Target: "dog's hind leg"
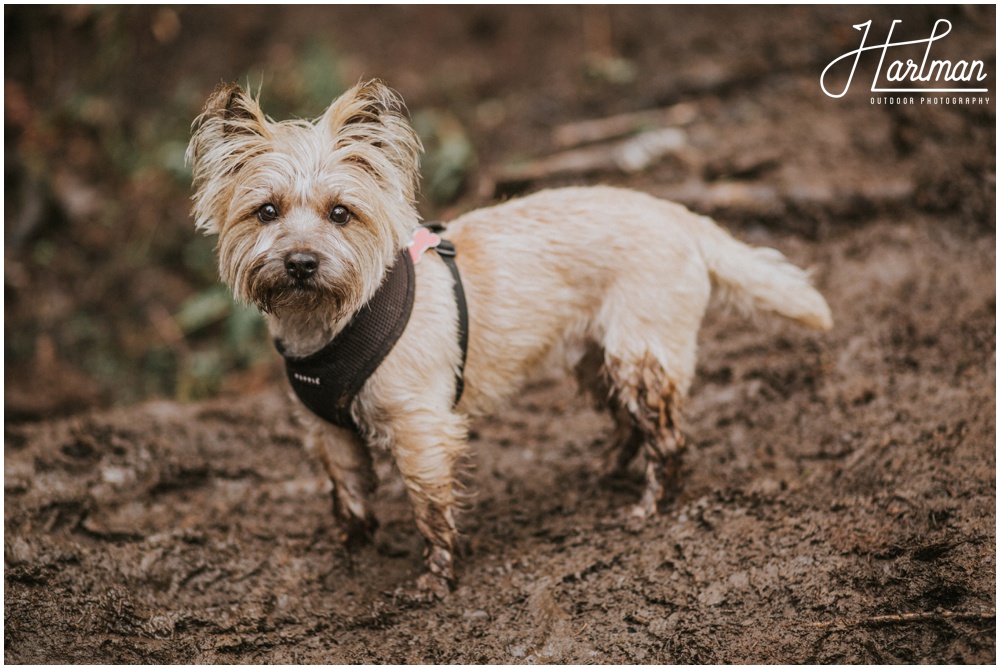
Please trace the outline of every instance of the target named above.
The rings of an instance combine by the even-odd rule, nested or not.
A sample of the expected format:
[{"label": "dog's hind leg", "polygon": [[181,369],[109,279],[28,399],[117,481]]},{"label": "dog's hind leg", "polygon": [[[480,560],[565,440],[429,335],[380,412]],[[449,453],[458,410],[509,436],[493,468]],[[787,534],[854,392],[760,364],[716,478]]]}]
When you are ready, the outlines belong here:
[{"label": "dog's hind leg", "polygon": [[608,356],[601,346],[591,341],[575,369],[579,385],[591,394],[599,408],[608,408],[615,422],[614,440],[604,462],[604,475],[614,477],[623,474],[641,449],[645,451],[646,461],[645,473],[646,485],[640,504],[632,510],[634,516],[646,517],[655,513],[658,504],[668,490],[676,485],[684,444],[683,435],[677,427],[680,393],[662,365],[649,355],[630,358],[628,363],[622,359]]},{"label": "dog's hind leg", "polygon": [[[607,374],[612,381],[613,402],[630,419],[632,431],[629,442],[634,452],[641,446],[645,456],[645,488],[640,501],[632,510],[631,516],[643,518],[656,514],[659,503],[668,492],[673,492],[677,486],[685,442],[677,423],[681,399],[677,386],[660,363],[648,355],[639,359],[627,360],[608,357]],[[621,457],[630,455],[623,451]]]},{"label": "dog's hind leg", "polygon": [[615,422],[615,437],[612,450],[608,452],[604,467],[605,476],[612,477],[618,477],[626,474],[631,463],[636,457],[646,440],[645,434],[636,427],[635,423],[627,409],[619,404],[615,398],[611,402],[611,412]]},{"label": "dog's hind leg", "polygon": [[640,449],[644,440],[642,433],[635,428],[634,423],[626,408],[619,403],[606,369],[604,348],[593,341],[588,341],[582,357],[577,361],[574,370],[580,391],[590,395],[598,411],[608,410],[616,424],[612,443],[606,451],[601,473],[605,477],[616,477],[624,474]]},{"label": "dog's hind leg", "polygon": [[685,443],[678,424],[682,403],[694,376],[697,353],[697,335],[708,301],[711,288],[706,270],[694,256],[680,256],[656,265],[670,271],[653,288],[630,273],[622,276],[620,282],[610,290],[594,324],[605,353],[602,375],[610,388],[610,402],[621,435],[626,435],[620,455],[623,462],[640,447],[645,455],[645,488],[640,503],[633,509],[632,516],[646,517],[656,513],[658,503],[676,487]]},{"label": "dog's hind leg", "polygon": [[377,486],[377,479],[368,447],[354,431],[339,428],[310,416],[310,434],[313,445],[324,465],[333,485],[333,511],[338,527],[338,539],[349,548],[370,540],[378,525],[367,499]]}]

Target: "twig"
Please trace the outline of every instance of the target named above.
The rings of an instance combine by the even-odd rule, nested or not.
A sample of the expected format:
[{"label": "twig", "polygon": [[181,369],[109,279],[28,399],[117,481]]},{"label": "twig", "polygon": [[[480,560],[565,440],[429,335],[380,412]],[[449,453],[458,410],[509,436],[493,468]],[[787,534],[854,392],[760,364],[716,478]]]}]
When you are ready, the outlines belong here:
[{"label": "twig", "polygon": [[612,140],[641,131],[663,127],[674,127],[690,124],[697,117],[697,107],[693,103],[685,102],[666,108],[624,113],[607,117],[564,124],[556,127],[553,132],[553,142],[559,149],[567,149],[597,142]]},{"label": "twig", "polygon": [[813,627],[820,629],[827,629],[833,627],[852,627],[862,625],[882,625],[932,621],[937,622],[948,620],[988,620],[995,619],[995,610],[980,612],[962,612],[942,611],[910,613],[891,614],[860,618],[813,623]]}]

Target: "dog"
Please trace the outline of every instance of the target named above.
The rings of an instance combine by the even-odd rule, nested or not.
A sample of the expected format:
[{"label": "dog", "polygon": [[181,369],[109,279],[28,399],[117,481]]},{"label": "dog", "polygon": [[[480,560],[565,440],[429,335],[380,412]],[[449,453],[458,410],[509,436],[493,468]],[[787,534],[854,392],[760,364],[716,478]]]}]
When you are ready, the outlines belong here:
[{"label": "dog", "polygon": [[[376,486],[370,448],[388,448],[403,479],[426,547],[421,575],[411,584],[414,592],[443,598],[455,584],[457,465],[465,453],[469,418],[497,410],[562,341],[586,341],[574,369],[582,384],[612,414],[616,427],[610,466],[624,469],[641,451],[645,461],[645,489],[630,515],[640,519],[650,516],[677,481],[685,441],[677,423],[695,371],[697,335],[714,285],[742,310],[771,312],[819,331],[832,327],[830,308],[802,270],[787,262],[777,250],[745,246],[704,216],[646,194],[612,187],[580,187],[548,190],[463,215],[448,224],[445,235],[457,251],[453,273],[441,248],[414,257],[412,304],[402,333],[343,408],[348,422],[337,424],[303,410],[308,437],[331,479],[339,539],[349,546],[370,538],[378,525],[367,499]],[[317,119],[274,122],[263,113],[256,98],[237,85],[220,85],[194,123],[187,155],[193,167],[193,216],[200,231],[218,236],[219,273],[238,300],[259,307],[286,360],[308,359],[360,318],[421,227],[415,203],[421,145],[398,94],[376,79],[350,88]],[[463,290],[469,321],[463,325],[460,304]]]}]

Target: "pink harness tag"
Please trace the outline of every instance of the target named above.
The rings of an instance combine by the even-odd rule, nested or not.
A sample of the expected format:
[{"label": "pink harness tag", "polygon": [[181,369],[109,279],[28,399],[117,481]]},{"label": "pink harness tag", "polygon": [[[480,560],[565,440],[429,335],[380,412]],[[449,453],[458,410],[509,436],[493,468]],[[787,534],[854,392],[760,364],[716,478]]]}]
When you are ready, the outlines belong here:
[{"label": "pink harness tag", "polygon": [[415,233],[413,238],[407,245],[412,261],[414,265],[418,263],[423,253],[428,249],[437,247],[441,243],[441,238],[437,235],[431,232],[426,228],[421,227]]}]

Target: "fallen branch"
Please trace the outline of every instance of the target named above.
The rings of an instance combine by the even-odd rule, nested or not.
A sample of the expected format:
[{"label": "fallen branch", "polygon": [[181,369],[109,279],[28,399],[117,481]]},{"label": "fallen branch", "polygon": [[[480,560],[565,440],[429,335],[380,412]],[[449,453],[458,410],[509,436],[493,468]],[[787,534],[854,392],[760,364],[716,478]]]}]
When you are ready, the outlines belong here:
[{"label": "fallen branch", "polygon": [[581,176],[600,172],[617,171],[628,173],[639,172],[665,156],[677,153],[687,146],[686,132],[676,128],[662,128],[641,133],[633,137],[612,143],[564,151],[520,165],[510,167],[501,171],[496,180],[497,186],[513,183],[527,183],[563,176]]},{"label": "fallen branch", "polygon": [[820,629],[853,627],[862,625],[869,626],[923,622],[937,622],[949,620],[970,620],[974,621],[995,619],[995,610],[975,613],[971,612],[960,612],[944,611],[892,614],[844,620],[839,620],[817,623],[813,623],[813,627]]},{"label": "fallen branch", "polygon": [[697,106],[692,103],[680,103],[667,108],[640,111],[620,114],[603,118],[576,122],[560,125],[553,132],[553,143],[560,149],[568,149],[587,144],[617,139],[640,131],[658,128],[691,124],[697,115]]},{"label": "fallen branch", "polygon": [[843,213],[859,210],[899,206],[911,201],[916,188],[910,180],[898,179],[882,182],[863,183],[849,188],[839,188],[826,184],[774,184],[759,182],[723,181],[709,183],[699,179],[692,179],[680,184],[658,188],[652,194],[674,201],[702,212],[711,214],[721,210],[736,211],[748,216],[779,216],[785,214],[789,207],[796,209],[817,209]]}]

